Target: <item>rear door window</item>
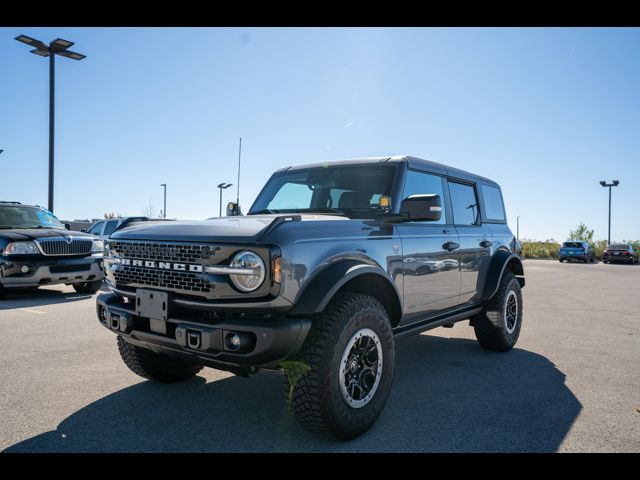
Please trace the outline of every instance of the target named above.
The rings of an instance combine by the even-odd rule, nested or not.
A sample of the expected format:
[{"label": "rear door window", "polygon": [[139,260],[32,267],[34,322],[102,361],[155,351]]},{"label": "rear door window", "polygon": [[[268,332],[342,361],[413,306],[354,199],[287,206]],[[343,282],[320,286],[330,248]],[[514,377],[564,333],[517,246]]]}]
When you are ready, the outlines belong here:
[{"label": "rear door window", "polygon": [[474,186],[450,181],[448,183],[450,192],[454,223],[457,225],[475,225],[479,224],[479,215],[478,204],[475,192]]}]

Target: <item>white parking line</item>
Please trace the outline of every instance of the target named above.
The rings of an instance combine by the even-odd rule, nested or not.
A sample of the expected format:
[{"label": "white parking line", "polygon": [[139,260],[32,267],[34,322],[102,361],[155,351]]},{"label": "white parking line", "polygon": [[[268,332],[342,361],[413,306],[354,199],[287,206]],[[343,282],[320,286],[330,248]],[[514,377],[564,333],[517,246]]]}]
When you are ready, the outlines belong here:
[{"label": "white parking line", "polygon": [[18,310],[27,311],[25,312],[40,314],[45,314],[46,312],[38,310],[26,308],[18,308]]}]

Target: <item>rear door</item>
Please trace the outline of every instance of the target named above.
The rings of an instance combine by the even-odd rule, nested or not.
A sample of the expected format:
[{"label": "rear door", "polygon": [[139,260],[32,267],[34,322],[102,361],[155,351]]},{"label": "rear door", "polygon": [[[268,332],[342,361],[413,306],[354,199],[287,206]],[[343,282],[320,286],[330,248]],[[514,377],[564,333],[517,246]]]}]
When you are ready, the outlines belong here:
[{"label": "rear door", "polygon": [[455,247],[458,237],[453,226],[448,225],[448,213],[445,207],[445,180],[441,176],[409,169],[406,175],[402,199],[418,194],[438,194],[441,198],[443,208],[441,220],[437,221],[420,221],[399,223],[397,227],[402,244],[403,259],[402,266],[405,315],[402,324],[410,323],[418,319],[456,306],[458,302],[460,283],[457,255],[454,250],[446,250],[447,243]]},{"label": "rear door", "polygon": [[457,250],[460,264],[460,291],[459,304],[464,304],[472,300],[478,290],[478,280],[483,260],[490,257],[491,240],[487,236],[482,226],[478,197],[474,183],[464,183],[460,181],[449,179],[448,183],[453,219],[458,236],[460,248]]}]

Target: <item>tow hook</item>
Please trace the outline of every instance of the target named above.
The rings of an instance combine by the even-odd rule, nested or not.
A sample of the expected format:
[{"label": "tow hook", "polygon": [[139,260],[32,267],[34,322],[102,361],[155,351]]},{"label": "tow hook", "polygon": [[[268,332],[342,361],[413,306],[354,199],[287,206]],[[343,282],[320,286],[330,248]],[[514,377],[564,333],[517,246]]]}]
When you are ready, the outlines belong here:
[{"label": "tow hook", "polygon": [[201,346],[201,333],[196,331],[188,331],[187,334],[187,343],[189,347],[195,349],[199,349]]},{"label": "tow hook", "polygon": [[115,314],[117,313],[111,313],[109,319],[109,325],[111,329],[117,331],[126,332],[128,327],[128,323],[126,315]]}]

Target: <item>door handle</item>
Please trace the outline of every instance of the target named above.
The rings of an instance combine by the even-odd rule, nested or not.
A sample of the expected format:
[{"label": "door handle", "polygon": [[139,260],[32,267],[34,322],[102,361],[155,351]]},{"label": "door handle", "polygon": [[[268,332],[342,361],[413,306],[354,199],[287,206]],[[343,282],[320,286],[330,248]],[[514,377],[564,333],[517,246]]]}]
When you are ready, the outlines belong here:
[{"label": "door handle", "polygon": [[445,229],[442,230],[443,234],[447,234],[445,235],[451,234],[451,230]]},{"label": "door handle", "polygon": [[493,242],[485,239],[486,240],[481,241],[480,244],[481,247],[485,248],[489,247],[493,245]]},{"label": "door handle", "polygon": [[459,248],[460,247],[458,243],[451,241],[446,241],[442,246],[443,249],[449,251],[451,251]]}]

